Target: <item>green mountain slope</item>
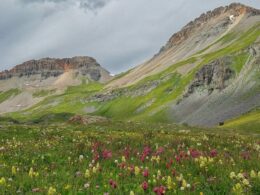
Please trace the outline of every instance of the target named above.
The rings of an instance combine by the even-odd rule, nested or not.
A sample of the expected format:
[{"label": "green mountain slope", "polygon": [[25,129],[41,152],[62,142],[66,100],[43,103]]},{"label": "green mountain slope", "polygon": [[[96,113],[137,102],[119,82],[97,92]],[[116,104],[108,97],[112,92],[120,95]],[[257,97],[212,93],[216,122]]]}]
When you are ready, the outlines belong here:
[{"label": "green mountain slope", "polygon": [[[22,121],[43,121],[56,116],[58,121],[63,115],[65,120],[76,114],[85,115],[100,115],[116,120],[126,120],[156,122],[174,122],[193,125],[206,126],[213,126],[232,118],[238,117],[243,114],[260,106],[260,19],[260,11],[240,4],[233,4],[224,8],[219,8],[202,16],[190,23],[179,32],[175,34],[157,55],[147,62],[115,78],[106,84],[101,84],[97,82],[88,82],[69,88],[60,94],[42,93],[37,93],[48,97],[28,109],[6,115]],[[230,19],[231,14],[235,15],[235,20]]]}]

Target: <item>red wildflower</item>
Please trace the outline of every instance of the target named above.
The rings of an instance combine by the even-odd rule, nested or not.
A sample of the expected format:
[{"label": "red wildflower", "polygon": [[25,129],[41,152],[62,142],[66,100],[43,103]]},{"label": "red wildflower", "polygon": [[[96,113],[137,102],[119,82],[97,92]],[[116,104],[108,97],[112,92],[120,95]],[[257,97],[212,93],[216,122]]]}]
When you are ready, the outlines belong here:
[{"label": "red wildflower", "polygon": [[105,149],[102,153],[102,157],[105,159],[108,159],[112,157],[112,152],[108,150]]},{"label": "red wildflower", "polygon": [[193,158],[197,158],[201,156],[201,154],[198,150],[194,149],[190,149],[190,154],[192,157]]},{"label": "red wildflower", "polygon": [[146,146],[146,148],[145,146],[141,155],[141,161],[144,162],[145,158],[150,155],[151,151],[152,151],[150,147]]},{"label": "red wildflower", "polygon": [[130,154],[130,150],[129,147],[126,147],[124,150],[124,154],[125,158],[129,158]]},{"label": "red wildflower", "polygon": [[176,154],[175,158],[177,162],[180,162],[181,161],[181,157],[177,155]]},{"label": "red wildflower", "polygon": [[149,172],[146,168],[143,172],[143,176],[146,177],[148,177],[149,176]]},{"label": "red wildflower", "polygon": [[109,181],[110,186],[114,189],[117,188],[117,183],[111,179]]},{"label": "red wildflower", "polygon": [[164,195],[166,191],[166,188],[163,186],[158,186],[160,187],[156,187],[152,190],[156,193],[154,194],[160,195]]},{"label": "red wildflower", "polygon": [[210,156],[212,157],[216,157],[218,154],[217,150],[215,149],[214,149],[210,151]]},{"label": "red wildflower", "polygon": [[148,184],[145,180],[142,184],[142,186],[143,190],[147,190],[148,188]]},{"label": "red wildflower", "polygon": [[130,165],[129,169],[132,175],[133,173],[134,175],[134,165]]},{"label": "red wildflower", "polygon": [[156,155],[159,155],[164,152],[164,148],[163,147],[159,147],[156,152]]}]

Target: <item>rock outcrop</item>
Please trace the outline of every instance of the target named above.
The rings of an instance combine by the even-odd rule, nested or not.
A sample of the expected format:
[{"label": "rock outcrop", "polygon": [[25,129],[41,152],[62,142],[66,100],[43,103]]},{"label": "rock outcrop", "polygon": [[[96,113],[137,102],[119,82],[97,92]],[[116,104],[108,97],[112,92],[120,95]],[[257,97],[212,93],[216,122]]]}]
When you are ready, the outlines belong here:
[{"label": "rock outcrop", "polygon": [[74,57],[72,58],[57,59],[53,58],[45,58],[38,60],[31,60],[23,63],[14,67],[13,69],[4,71],[0,73],[0,80],[8,79],[14,77],[29,77],[33,75],[40,75],[44,79],[51,77],[57,77],[70,70],[75,70],[75,75],[87,76],[94,81],[99,81],[105,72],[108,77],[109,73],[102,68],[97,62],[94,58],[88,57]]},{"label": "rock outcrop", "polygon": [[223,90],[227,85],[227,81],[232,78],[235,74],[235,73],[229,66],[231,63],[231,59],[227,57],[219,59],[218,59],[210,63],[205,65],[197,72],[193,81],[188,88],[187,93],[183,96],[187,98],[190,94],[194,93],[195,90],[199,88],[203,90],[207,90],[210,95],[214,90]]}]

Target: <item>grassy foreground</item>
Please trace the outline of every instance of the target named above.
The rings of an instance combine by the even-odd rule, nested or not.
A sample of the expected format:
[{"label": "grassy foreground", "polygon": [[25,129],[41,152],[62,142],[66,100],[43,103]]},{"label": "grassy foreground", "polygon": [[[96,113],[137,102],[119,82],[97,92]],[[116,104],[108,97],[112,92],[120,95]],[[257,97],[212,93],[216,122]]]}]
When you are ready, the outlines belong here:
[{"label": "grassy foreground", "polygon": [[80,126],[64,124],[56,126],[46,126],[6,125],[1,126],[0,145],[0,194],[46,194],[50,195],[59,194],[156,194],[245,194],[260,194],[260,137],[255,135],[244,135],[224,130],[205,130],[193,129],[171,125],[130,123],[108,122],[109,123],[86,126]]}]

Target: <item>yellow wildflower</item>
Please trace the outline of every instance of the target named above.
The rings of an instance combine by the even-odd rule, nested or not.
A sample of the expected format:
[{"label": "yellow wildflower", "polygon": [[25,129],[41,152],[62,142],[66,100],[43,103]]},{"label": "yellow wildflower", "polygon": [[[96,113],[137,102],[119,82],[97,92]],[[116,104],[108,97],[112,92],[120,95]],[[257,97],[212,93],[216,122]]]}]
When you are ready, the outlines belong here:
[{"label": "yellow wildflower", "polygon": [[182,181],[183,180],[183,176],[184,175],[180,174],[181,175],[176,177],[177,181]]},{"label": "yellow wildflower", "polygon": [[34,177],[38,177],[39,175],[39,173],[34,171],[33,168],[30,168],[29,173],[28,172],[29,177],[33,178]]},{"label": "yellow wildflower", "polygon": [[33,172],[34,174],[33,169],[34,168],[30,168],[28,175],[29,173],[29,177],[33,178],[31,177],[33,177]]},{"label": "yellow wildflower", "polygon": [[251,178],[255,178],[256,176],[256,172],[253,170],[251,170],[250,175]]},{"label": "yellow wildflower", "polygon": [[90,178],[90,171],[87,169],[85,172],[85,178]]},{"label": "yellow wildflower", "polygon": [[17,171],[16,167],[14,166],[12,166],[12,175],[16,175]]},{"label": "yellow wildflower", "polygon": [[122,156],[122,162],[126,162],[126,160],[125,156]]},{"label": "yellow wildflower", "polygon": [[167,187],[170,191],[172,188],[172,179],[169,175],[167,178]]},{"label": "yellow wildflower", "polygon": [[132,191],[130,191],[130,195],[134,195],[136,194]]},{"label": "yellow wildflower", "polygon": [[235,172],[231,172],[230,174],[230,178],[233,179],[237,178],[236,177],[236,176]]},{"label": "yellow wildflower", "polygon": [[249,181],[247,179],[243,179],[242,183],[244,184],[242,185],[249,186]]},{"label": "yellow wildflower", "polygon": [[157,172],[157,176],[158,178],[161,177],[161,171],[159,169]]},{"label": "yellow wildflower", "polygon": [[137,166],[136,165],[134,169],[135,175],[138,175],[140,172],[140,168]]},{"label": "yellow wildflower", "polygon": [[71,185],[67,184],[64,188],[65,190],[69,190],[71,187]]},{"label": "yellow wildflower", "polygon": [[186,188],[187,184],[186,180],[184,178],[182,181],[182,187]]},{"label": "yellow wildflower", "polygon": [[95,174],[97,172],[97,168],[95,167],[94,166],[92,172]]},{"label": "yellow wildflower", "polygon": [[160,160],[160,156],[157,156],[156,159],[156,161],[159,165]]},{"label": "yellow wildflower", "polygon": [[52,187],[50,187],[48,191],[48,195],[52,195],[56,194],[56,189]]},{"label": "yellow wildflower", "polygon": [[5,186],[6,185],[6,181],[4,177],[3,176],[0,180],[0,186]]},{"label": "yellow wildflower", "polygon": [[237,194],[243,194],[243,189],[240,183],[238,183],[232,188],[233,192],[235,192]]},{"label": "yellow wildflower", "polygon": [[237,176],[237,178],[242,179],[244,178],[244,175],[241,173],[240,172]]}]

